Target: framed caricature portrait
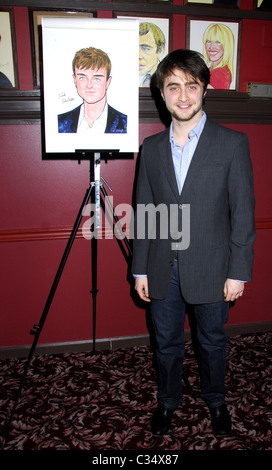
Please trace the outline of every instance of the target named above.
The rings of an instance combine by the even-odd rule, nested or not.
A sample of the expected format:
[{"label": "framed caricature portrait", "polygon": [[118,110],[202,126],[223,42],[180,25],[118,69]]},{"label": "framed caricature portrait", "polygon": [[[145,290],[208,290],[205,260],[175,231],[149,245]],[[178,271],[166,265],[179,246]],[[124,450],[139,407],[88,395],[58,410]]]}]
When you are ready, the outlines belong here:
[{"label": "framed caricature portrait", "polygon": [[117,150],[121,152],[134,152],[138,150],[138,85],[137,81],[138,69],[138,22],[131,20],[84,18],[42,18],[43,66],[43,96],[45,147],[45,153],[67,153],[67,158],[71,159],[73,153],[79,150]]},{"label": "framed caricature portrait", "polygon": [[149,17],[129,14],[133,16],[123,16],[123,14],[114,14],[120,19],[125,19],[129,18],[137,20],[139,24],[139,65],[138,82],[139,88],[149,88],[152,75],[154,74],[160,61],[168,54],[172,47],[172,26],[171,17],[161,15]]},{"label": "framed caricature portrait", "polygon": [[227,21],[215,18],[210,20],[206,20],[193,18],[187,18],[186,44],[188,48],[200,52],[203,56],[207,65],[211,71],[211,76],[209,88],[224,90],[234,90],[238,91],[239,81],[240,49],[240,42],[241,28],[240,21],[230,20]]},{"label": "framed caricature portrait", "polygon": [[11,89],[18,89],[18,79],[17,58],[15,40],[14,18],[12,9],[0,9],[0,90]]}]

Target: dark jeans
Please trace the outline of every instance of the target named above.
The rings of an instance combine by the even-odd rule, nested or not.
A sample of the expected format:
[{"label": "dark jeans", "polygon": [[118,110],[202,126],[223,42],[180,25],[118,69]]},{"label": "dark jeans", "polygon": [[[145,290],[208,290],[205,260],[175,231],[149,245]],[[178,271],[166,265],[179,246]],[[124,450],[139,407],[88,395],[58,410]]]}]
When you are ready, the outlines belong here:
[{"label": "dark jeans", "polygon": [[[185,349],[184,340],[184,326],[186,305],[181,292],[179,282],[177,262],[175,262],[168,295],[164,300],[151,300],[151,313],[155,331],[157,346],[158,378],[158,403],[167,408],[176,409],[182,401],[182,385],[183,363]],[[225,380],[227,337],[224,330],[224,325],[228,319],[229,303],[223,302],[195,305],[193,309],[196,323],[201,375],[201,386],[202,392],[201,396],[210,408],[222,405],[225,400]]]}]

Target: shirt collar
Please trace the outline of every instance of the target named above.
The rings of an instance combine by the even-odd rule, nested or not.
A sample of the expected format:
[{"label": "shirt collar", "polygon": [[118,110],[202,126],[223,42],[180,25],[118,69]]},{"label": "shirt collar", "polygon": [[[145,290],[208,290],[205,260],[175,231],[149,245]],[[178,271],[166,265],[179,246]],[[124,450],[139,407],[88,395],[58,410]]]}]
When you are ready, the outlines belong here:
[{"label": "shirt collar", "polygon": [[[102,113],[94,122],[93,128],[95,126],[96,128],[101,126],[104,130],[106,127],[108,112],[108,105],[106,104]],[[81,127],[85,129],[90,129],[87,122],[85,118],[84,111],[84,102],[81,106],[79,119],[78,123],[78,127]]]},{"label": "shirt collar", "polygon": [[[200,136],[203,130],[207,117],[206,113],[203,110],[202,114],[202,118],[201,119],[196,125],[189,133],[189,138],[191,138],[195,136],[199,139]],[[170,140],[171,144],[174,144],[176,142],[173,135],[173,124],[171,121],[170,130]]]}]

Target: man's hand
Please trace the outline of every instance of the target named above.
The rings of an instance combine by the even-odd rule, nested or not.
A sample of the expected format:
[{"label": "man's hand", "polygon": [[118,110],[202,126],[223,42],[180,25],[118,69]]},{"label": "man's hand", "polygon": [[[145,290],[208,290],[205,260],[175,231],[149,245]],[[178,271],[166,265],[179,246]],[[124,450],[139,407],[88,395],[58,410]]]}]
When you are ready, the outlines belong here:
[{"label": "man's hand", "polygon": [[148,291],[148,283],[147,276],[142,276],[140,277],[136,277],[135,280],[135,288],[138,294],[141,299],[147,302],[150,302]]},{"label": "man's hand", "polygon": [[227,279],[224,286],[224,299],[226,302],[230,301],[234,301],[236,300],[243,295],[244,289],[244,283],[236,280],[228,279]]}]

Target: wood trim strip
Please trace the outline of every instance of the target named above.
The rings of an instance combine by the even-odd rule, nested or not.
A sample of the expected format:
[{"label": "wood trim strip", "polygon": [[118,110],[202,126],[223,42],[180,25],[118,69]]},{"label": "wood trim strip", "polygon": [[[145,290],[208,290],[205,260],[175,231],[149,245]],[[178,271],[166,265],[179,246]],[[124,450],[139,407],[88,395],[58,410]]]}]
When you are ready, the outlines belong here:
[{"label": "wood trim strip", "polygon": [[[0,230],[0,243],[24,242],[35,241],[41,241],[60,240],[67,239],[70,237],[73,227],[71,226],[62,227],[21,229]],[[256,229],[272,229],[272,218],[258,218],[255,223]],[[110,227],[106,227],[98,230],[97,237],[99,239],[113,239],[114,235]],[[84,239],[91,239],[90,232],[86,232],[85,235],[80,227],[75,237],[78,239],[86,238]]]},{"label": "wood trim strip", "polygon": [[8,6],[26,6],[39,8],[66,9],[81,9],[114,11],[141,12],[171,14],[194,15],[200,15],[209,17],[213,16],[231,18],[236,18],[261,19],[268,20],[272,18],[272,13],[267,10],[245,10],[235,7],[212,5],[188,4],[184,5],[164,4],[159,1],[154,0],[149,2],[136,0],[112,0],[108,1],[102,0],[76,0],[78,1],[70,0],[9,0]]},{"label": "wood trim strip", "polygon": [[[73,227],[56,227],[54,228],[21,229],[1,230],[0,233],[0,242],[4,243],[16,242],[37,241],[67,239],[70,235]],[[76,236],[78,238],[82,238],[79,231]]]},{"label": "wood trim strip", "polygon": [[256,219],[255,223],[256,229],[271,229],[272,227],[272,218],[258,218],[260,219]]},{"label": "wood trim strip", "polygon": [[[270,99],[264,99],[252,98],[246,93],[233,91],[209,90],[206,98],[204,108],[210,118],[222,123],[272,124],[272,108]],[[40,90],[14,91],[6,91],[0,90],[0,125],[15,124],[41,124],[41,105]],[[139,94],[139,123],[162,122],[167,125],[164,121],[168,119],[168,112],[165,111],[164,104],[159,93],[152,92],[148,89],[140,89]]]},{"label": "wood trim strip", "polygon": [[[34,354],[37,355],[54,354],[73,353],[88,352],[93,350],[93,340],[83,340],[79,341],[58,343],[38,344]],[[150,346],[150,335],[134,335],[136,336],[96,339],[96,351],[113,350],[121,348],[130,348],[140,346]],[[247,334],[264,333],[268,331],[272,331],[272,321],[263,322],[258,322],[234,325],[226,325],[226,332],[229,337],[234,336]],[[2,360],[15,357],[17,358],[29,356],[31,345],[23,345],[21,346],[0,347],[0,359]],[[185,332],[185,341],[191,341],[191,331],[186,329]]]}]

